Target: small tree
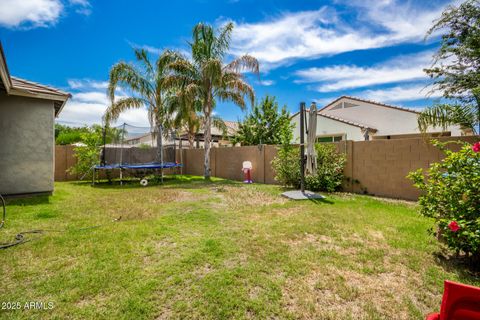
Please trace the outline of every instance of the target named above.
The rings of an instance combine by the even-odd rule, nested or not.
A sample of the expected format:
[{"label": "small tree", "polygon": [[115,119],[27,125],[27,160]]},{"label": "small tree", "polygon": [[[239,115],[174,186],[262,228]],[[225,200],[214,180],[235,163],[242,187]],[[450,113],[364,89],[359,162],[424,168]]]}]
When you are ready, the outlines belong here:
[{"label": "small tree", "polygon": [[239,125],[239,129],[233,140],[234,143],[240,143],[243,145],[251,145],[268,144],[272,145],[281,144],[288,144],[292,140],[293,134],[293,125],[290,120],[290,115],[285,105],[280,111],[275,97],[266,95],[260,103],[255,105],[252,110]]},{"label": "small tree", "polygon": [[75,165],[68,170],[70,173],[78,175],[81,177],[91,177],[93,172],[92,167],[97,164],[99,164],[102,144],[103,143],[103,139],[101,130],[90,129],[88,132],[81,133],[81,142],[85,145],[74,147],[75,157],[77,161]]},{"label": "small tree", "polygon": [[473,145],[464,143],[460,151],[456,152],[447,149],[446,144],[436,141],[433,143],[447,154],[444,159],[437,163],[432,164],[425,174],[422,169],[412,172],[408,175],[416,187],[423,191],[423,195],[418,199],[421,209],[420,213],[425,216],[434,219],[437,227],[432,233],[440,240],[444,240],[448,247],[458,253],[462,252],[479,262],[480,257],[480,141]]}]

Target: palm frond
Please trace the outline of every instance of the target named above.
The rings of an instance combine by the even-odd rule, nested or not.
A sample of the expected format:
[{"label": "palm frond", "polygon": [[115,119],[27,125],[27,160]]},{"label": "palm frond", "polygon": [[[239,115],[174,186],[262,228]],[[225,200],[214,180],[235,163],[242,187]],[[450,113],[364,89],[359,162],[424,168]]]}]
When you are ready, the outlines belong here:
[{"label": "palm frond", "polygon": [[240,77],[235,78],[237,79],[233,78],[228,81],[227,80],[224,84],[224,88],[227,90],[233,91],[238,93],[242,95],[242,96],[246,95],[249,97],[251,105],[254,105],[255,99],[255,93],[253,87],[250,85]]},{"label": "palm frond", "polygon": [[224,90],[220,90],[217,92],[217,96],[221,102],[232,102],[238,106],[243,110],[245,110],[246,106],[245,100],[243,95],[241,93],[233,91]]},{"label": "palm frond", "polygon": [[109,98],[112,103],[115,99],[115,92],[119,86],[123,88],[128,89],[135,92],[144,97],[152,96],[153,92],[152,86],[148,80],[144,78],[142,74],[133,66],[125,62],[119,62],[113,66],[110,72],[109,81],[109,85],[107,91]]},{"label": "palm frond", "polygon": [[220,86],[222,81],[222,61],[218,59],[208,59],[202,66],[202,74],[204,79],[206,79],[215,86]]},{"label": "palm frond", "polygon": [[213,116],[212,119],[212,124],[221,131],[223,136],[226,136],[228,132],[228,128],[223,119],[217,116]]},{"label": "palm frond", "polygon": [[236,72],[248,71],[252,72],[257,75],[259,75],[259,63],[257,59],[250,55],[244,55],[235,59],[227,65],[224,67],[228,70]]},{"label": "palm frond", "polygon": [[152,76],[154,72],[153,67],[149,59],[148,52],[144,49],[134,48],[134,53],[136,57],[137,61],[141,62],[148,76],[150,77]]},{"label": "palm frond", "polygon": [[219,33],[215,40],[212,50],[213,50],[213,56],[219,58],[223,58],[227,52],[230,46],[231,36],[234,26],[232,22],[230,22],[226,24],[220,29],[219,28]]},{"label": "palm frond", "polygon": [[117,120],[120,114],[125,111],[129,109],[138,109],[144,107],[147,102],[144,99],[136,97],[129,97],[127,98],[123,98],[111,104],[107,109],[103,117],[105,123],[108,124],[113,121]]},{"label": "palm frond", "polygon": [[424,133],[428,130],[429,127],[440,127],[443,131],[447,130],[448,126],[454,125],[458,125],[463,129],[470,129],[474,131],[474,127],[476,120],[476,114],[475,109],[470,105],[462,105],[456,104],[452,105],[448,104],[441,104],[426,108],[423,112],[421,112],[417,119],[419,130]]}]

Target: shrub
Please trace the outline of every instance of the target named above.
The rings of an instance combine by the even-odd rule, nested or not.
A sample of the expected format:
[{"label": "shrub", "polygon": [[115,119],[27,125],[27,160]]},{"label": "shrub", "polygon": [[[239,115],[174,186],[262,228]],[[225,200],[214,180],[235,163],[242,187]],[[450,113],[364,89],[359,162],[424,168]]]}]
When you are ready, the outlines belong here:
[{"label": "shrub", "polygon": [[[337,153],[335,145],[330,144],[316,144],[317,158],[317,175],[307,175],[305,179],[305,185],[307,189],[314,191],[321,191],[332,192],[340,189],[344,176],[343,171],[346,161],[345,155]],[[300,187],[300,172],[299,153],[298,148],[288,145],[282,145],[279,150],[277,156],[272,162],[272,166],[276,173],[275,179],[283,185],[298,188]]]},{"label": "shrub", "polygon": [[99,163],[102,143],[102,134],[97,130],[95,131],[85,132],[81,134],[81,142],[86,145],[75,147],[74,149],[77,162],[74,166],[69,169],[69,173],[80,175],[80,178],[85,177],[91,177],[93,172],[92,171],[93,166]]},{"label": "shrub", "polygon": [[476,260],[480,259],[480,141],[473,146],[467,143],[458,142],[463,144],[459,152],[455,152],[447,149],[446,144],[434,140],[434,144],[445,153],[446,157],[438,163],[432,164],[425,174],[422,169],[412,172],[408,176],[414,183],[416,187],[423,191],[423,195],[418,199],[421,207],[420,213],[435,220],[437,230],[431,232],[449,248],[458,253],[462,252]]},{"label": "shrub", "polygon": [[66,145],[75,143],[81,141],[81,134],[83,134],[79,131],[72,131],[70,132],[61,132],[56,139],[56,144],[59,145]]},{"label": "shrub", "polygon": [[338,191],[341,187],[344,177],[343,171],[346,163],[346,159],[345,155],[337,152],[335,145],[331,144],[320,144],[320,143],[315,146],[317,153],[317,171],[316,175],[312,175],[306,176],[306,188],[313,191],[322,191],[331,192]]},{"label": "shrub", "polygon": [[279,147],[277,156],[272,160],[272,166],[276,174],[274,179],[285,186],[297,188],[300,186],[300,173],[299,152],[298,148],[288,144],[284,144]]}]

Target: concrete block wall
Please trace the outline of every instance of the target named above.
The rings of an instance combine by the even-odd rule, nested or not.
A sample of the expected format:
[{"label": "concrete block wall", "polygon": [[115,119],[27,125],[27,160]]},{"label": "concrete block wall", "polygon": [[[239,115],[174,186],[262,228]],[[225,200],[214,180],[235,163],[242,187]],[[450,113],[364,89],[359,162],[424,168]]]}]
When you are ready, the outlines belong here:
[{"label": "concrete block wall", "polygon": [[[346,192],[363,193],[384,197],[411,200],[417,200],[419,192],[406,177],[408,173],[419,168],[428,168],[430,164],[438,161],[444,157],[443,153],[427,141],[421,138],[410,138],[406,139],[361,141],[342,141],[335,144],[338,151],[346,155],[347,160],[344,172],[346,178],[343,187]],[[270,163],[277,154],[277,146],[247,146],[243,147],[211,148],[211,170],[212,176],[239,181],[243,181],[242,165],[243,161],[251,161],[253,166],[252,181],[260,183],[275,184],[275,173]],[[181,173],[202,176],[204,172],[203,166],[204,160],[204,149],[184,149],[177,151],[177,160],[184,164]],[[65,175],[65,170],[74,163],[73,152],[70,146],[57,146],[56,159],[56,172],[55,176],[57,181],[77,179],[70,175]],[[125,154],[129,159],[146,160],[153,161],[154,151],[137,150],[132,149]],[[473,143],[480,140],[480,137],[467,136],[469,137],[450,137],[438,138],[442,141],[462,141]],[[458,150],[460,145],[452,144],[448,146],[453,150]],[[68,148],[67,152],[61,148]]]}]

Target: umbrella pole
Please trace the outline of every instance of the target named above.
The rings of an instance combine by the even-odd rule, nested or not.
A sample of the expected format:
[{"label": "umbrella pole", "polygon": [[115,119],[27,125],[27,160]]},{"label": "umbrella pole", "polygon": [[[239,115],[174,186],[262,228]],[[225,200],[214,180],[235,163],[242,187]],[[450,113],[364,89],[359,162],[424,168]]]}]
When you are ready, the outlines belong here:
[{"label": "umbrella pole", "polygon": [[305,107],[305,103],[301,101],[300,106],[300,182],[301,192],[304,193],[305,191],[305,174],[304,147],[304,121]]}]

